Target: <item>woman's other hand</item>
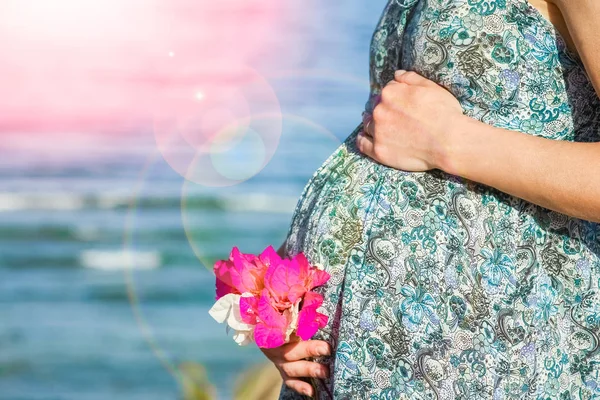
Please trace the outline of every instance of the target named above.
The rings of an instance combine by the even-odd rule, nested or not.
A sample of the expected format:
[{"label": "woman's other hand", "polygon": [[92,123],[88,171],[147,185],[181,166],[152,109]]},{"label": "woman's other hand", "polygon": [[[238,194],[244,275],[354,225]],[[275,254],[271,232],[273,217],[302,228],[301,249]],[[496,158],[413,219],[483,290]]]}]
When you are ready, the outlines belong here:
[{"label": "woman's other hand", "polygon": [[[329,377],[329,370],[327,366],[316,362],[306,360],[305,359],[330,355],[330,346],[326,341],[314,340],[302,341],[297,338],[289,343],[279,347],[271,349],[260,349],[265,355],[276,367],[279,371],[284,382],[289,388],[303,395],[314,396],[312,385],[301,379],[304,378],[319,378],[323,379]],[[285,241],[277,251],[280,257],[285,258]]]},{"label": "woman's other hand", "polygon": [[310,340],[306,341],[294,341],[274,349],[261,349],[268,359],[276,366],[280,373],[285,384],[290,388],[303,395],[314,396],[312,385],[302,380],[302,378],[318,378],[323,379],[329,377],[329,371],[327,366],[316,362],[305,360],[308,358],[330,355],[330,348],[328,342],[317,340]]},{"label": "woman's other hand", "polygon": [[450,142],[450,137],[467,117],[463,113],[459,103],[451,93],[437,84],[413,72],[397,71],[394,79],[383,88],[380,100],[374,110],[371,118],[366,118],[363,131],[357,137],[357,147],[361,152],[380,163],[393,168],[410,171],[425,171],[436,168],[442,169]]}]

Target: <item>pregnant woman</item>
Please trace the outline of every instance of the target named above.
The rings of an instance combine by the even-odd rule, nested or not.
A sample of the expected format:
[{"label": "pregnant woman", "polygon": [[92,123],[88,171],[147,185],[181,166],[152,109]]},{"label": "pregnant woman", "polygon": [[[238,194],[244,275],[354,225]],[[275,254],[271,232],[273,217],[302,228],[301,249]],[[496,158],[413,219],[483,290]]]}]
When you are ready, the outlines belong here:
[{"label": "pregnant woman", "polygon": [[[323,264],[332,277],[321,289],[330,323],[313,340],[264,351],[285,377],[281,399],[302,398],[299,393],[337,399],[600,399],[600,142],[600,120],[600,102],[593,85],[600,89],[600,35],[593,31],[600,25],[599,0],[555,0],[558,8],[542,1],[512,0],[390,0],[373,37],[371,55],[372,94],[366,108],[366,119],[312,177],[299,201],[283,251],[290,255],[303,251],[311,262]],[[316,393],[303,377],[322,377]],[[304,359],[325,354],[317,363]]]}]

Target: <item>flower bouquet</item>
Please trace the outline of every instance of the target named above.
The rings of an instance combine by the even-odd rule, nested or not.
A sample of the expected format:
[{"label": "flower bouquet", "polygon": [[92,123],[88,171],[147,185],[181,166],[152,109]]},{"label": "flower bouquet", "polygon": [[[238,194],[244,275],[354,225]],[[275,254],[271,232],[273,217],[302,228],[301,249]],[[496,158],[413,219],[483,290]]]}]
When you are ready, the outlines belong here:
[{"label": "flower bouquet", "polygon": [[317,311],[323,302],[323,296],[311,290],[326,283],[331,276],[318,266],[311,266],[302,252],[290,259],[281,258],[270,245],[259,255],[243,254],[234,246],[228,260],[217,261],[214,267],[216,278],[216,302],[209,313],[217,322],[227,324],[227,329],[234,331],[233,339],[240,345],[246,345],[254,341],[259,348],[274,348],[289,342],[293,334],[303,340],[308,340],[320,329],[326,325],[329,317]]}]

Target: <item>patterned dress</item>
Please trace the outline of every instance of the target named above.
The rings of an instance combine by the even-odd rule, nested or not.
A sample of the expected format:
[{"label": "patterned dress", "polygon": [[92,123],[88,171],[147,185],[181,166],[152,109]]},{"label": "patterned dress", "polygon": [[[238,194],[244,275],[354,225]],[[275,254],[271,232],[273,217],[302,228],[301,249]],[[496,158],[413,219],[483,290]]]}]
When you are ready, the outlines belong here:
[{"label": "patterned dress", "polygon": [[[557,213],[481,184],[435,170],[416,174],[381,166],[357,152],[354,143],[359,126],[312,177],[298,203],[286,243],[288,254],[304,251],[312,262],[323,264],[333,277],[322,289],[330,324],[314,338],[330,341],[335,354],[321,361],[330,364],[331,378],[321,382],[318,398],[353,399],[600,399],[600,225]],[[491,125],[556,140],[600,142],[600,103],[577,55],[571,54],[550,22],[525,0],[390,0],[373,37],[370,62],[372,93],[365,112],[371,112],[376,97],[398,68],[413,70],[444,86],[458,98],[466,114]],[[302,398],[283,386],[280,399]]]}]

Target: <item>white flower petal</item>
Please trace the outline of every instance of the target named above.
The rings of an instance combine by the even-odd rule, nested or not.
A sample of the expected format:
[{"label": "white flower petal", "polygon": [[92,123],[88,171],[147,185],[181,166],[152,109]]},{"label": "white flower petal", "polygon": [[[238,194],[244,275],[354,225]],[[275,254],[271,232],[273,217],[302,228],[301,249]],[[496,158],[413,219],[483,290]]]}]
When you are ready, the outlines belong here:
[{"label": "white flower petal", "polygon": [[239,301],[238,297],[237,304],[233,306],[227,320],[228,325],[232,328],[238,331],[246,331],[252,329],[253,325],[243,322],[241,315]]},{"label": "white flower petal", "polygon": [[252,331],[236,331],[236,332],[233,336],[234,341],[240,345],[240,346],[244,346],[249,344],[252,343],[253,339]]},{"label": "white flower petal", "polygon": [[209,313],[217,322],[222,323],[226,321],[231,313],[232,307],[237,303],[238,313],[239,311],[239,301],[240,295],[230,293],[220,298],[212,307],[209,311]]},{"label": "white flower petal", "polygon": [[[240,301],[241,295],[231,293],[224,296],[217,301],[209,311],[209,314],[219,323],[227,322],[227,333],[230,329],[235,331],[233,336],[234,340],[240,345],[247,345],[253,341],[253,332],[254,326],[243,322],[240,311]],[[249,294],[244,294],[246,298]]]}]

